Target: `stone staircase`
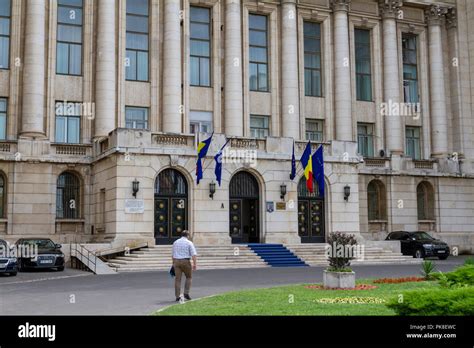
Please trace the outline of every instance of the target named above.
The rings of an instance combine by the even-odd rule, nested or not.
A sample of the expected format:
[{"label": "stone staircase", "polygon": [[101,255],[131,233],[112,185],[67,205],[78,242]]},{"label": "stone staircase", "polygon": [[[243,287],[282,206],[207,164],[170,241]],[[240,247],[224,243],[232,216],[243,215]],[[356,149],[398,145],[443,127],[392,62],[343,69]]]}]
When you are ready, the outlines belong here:
[{"label": "stone staircase", "polygon": [[[369,247],[365,246],[363,252],[363,259],[356,259],[351,261],[351,265],[360,265],[393,264],[420,264],[423,259],[416,259],[411,256],[406,256],[399,253],[388,250],[378,247]],[[311,266],[326,266],[328,263],[325,250],[325,244],[301,244],[297,245],[284,245],[307,264]]]},{"label": "stone staircase", "polygon": [[[225,269],[267,267],[269,266],[246,245],[228,245],[223,246],[196,246],[198,254],[198,269]],[[171,255],[172,245],[157,245],[130,252],[130,255],[116,257],[108,261],[108,265],[120,272],[143,271],[169,270],[171,265]]]}]

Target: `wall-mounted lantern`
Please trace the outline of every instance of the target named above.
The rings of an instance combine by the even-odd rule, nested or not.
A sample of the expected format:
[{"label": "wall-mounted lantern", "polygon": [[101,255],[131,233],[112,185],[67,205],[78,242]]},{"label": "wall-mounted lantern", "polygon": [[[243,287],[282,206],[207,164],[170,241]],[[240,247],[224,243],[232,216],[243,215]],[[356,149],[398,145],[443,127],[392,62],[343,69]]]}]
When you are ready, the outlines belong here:
[{"label": "wall-mounted lantern", "polygon": [[210,191],[209,196],[212,200],[216,191],[216,186],[215,182],[211,182],[209,185],[209,193]]},{"label": "wall-mounted lantern", "polygon": [[287,188],[286,184],[281,184],[280,187],[280,197],[283,201],[284,199],[284,198],[287,192]]},{"label": "wall-mounted lantern", "polygon": [[135,179],[132,183],[132,189],[133,195],[136,199],[137,193],[139,190],[139,184],[140,184],[138,180],[135,177]]},{"label": "wall-mounted lantern", "polygon": [[350,195],[350,186],[346,185],[344,188],[344,200],[347,202]]}]

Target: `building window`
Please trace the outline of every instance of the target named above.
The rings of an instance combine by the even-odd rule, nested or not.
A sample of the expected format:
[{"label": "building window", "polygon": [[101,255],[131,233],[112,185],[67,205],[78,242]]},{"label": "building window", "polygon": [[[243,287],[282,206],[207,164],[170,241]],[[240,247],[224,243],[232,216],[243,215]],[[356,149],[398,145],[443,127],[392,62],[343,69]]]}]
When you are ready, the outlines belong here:
[{"label": "building window", "polygon": [[190,82],[192,86],[209,87],[211,84],[210,61],[211,53],[211,16],[210,9],[206,8],[191,6],[190,13]]},{"label": "building window", "polygon": [[427,182],[421,182],[417,187],[417,210],[418,220],[434,220],[434,191],[431,185]]},{"label": "building window", "polygon": [[7,126],[7,105],[8,103],[6,98],[0,98],[0,140],[6,140]]},{"label": "building window", "polygon": [[371,34],[370,30],[355,29],[355,49],[356,71],[356,88],[357,100],[364,101],[372,101],[371,62]]},{"label": "building window", "polygon": [[268,76],[268,39],[267,16],[261,15],[249,14],[249,51],[250,87],[250,91],[261,91],[265,92],[269,91]]},{"label": "building window", "polygon": [[270,116],[252,115],[250,117],[250,131],[251,137],[256,138],[264,138],[268,136],[269,136],[269,122]]},{"label": "building window", "polygon": [[385,185],[381,181],[377,180],[372,180],[369,184],[367,188],[368,212],[368,221],[386,220],[387,217],[386,212],[386,194]]},{"label": "building window", "polygon": [[129,107],[127,106],[125,111],[126,121],[126,128],[139,129],[148,129],[148,108],[140,107]]},{"label": "building window", "polygon": [[421,159],[421,150],[420,131],[420,127],[406,127],[406,155],[411,158],[416,160]]},{"label": "building window", "polygon": [[56,219],[80,219],[80,180],[76,175],[72,173],[67,172],[62,174],[58,178],[57,182],[56,203]]},{"label": "building window", "polygon": [[402,38],[403,60],[403,83],[404,99],[405,103],[419,103],[418,85],[417,62],[417,37],[413,35],[408,35],[404,34]]},{"label": "building window", "polygon": [[9,69],[10,44],[11,10],[11,0],[2,0],[0,3],[0,69]]},{"label": "building window", "polygon": [[189,119],[190,119],[190,130],[192,134],[196,134],[200,132],[207,133],[212,133],[213,129],[213,116],[212,112],[196,111],[191,111]]},{"label": "building window", "polygon": [[56,70],[57,74],[74,75],[82,75],[82,49],[83,13],[83,0],[58,0],[58,16],[57,41]]},{"label": "building window", "polygon": [[134,81],[148,81],[149,77],[149,5],[148,0],[128,0],[126,4],[126,79]]},{"label": "building window", "polygon": [[304,22],[304,49],[305,95],[309,96],[322,97],[321,60],[321,32],[320,23]]},{"label": "building window", "polygon": [[56,104],[56,120],[55,125],[56,129],[55,134],[55,141],[58,143],[69,143],[76,144],[80,143],[80,131],[81,107],[81,103],[70,103],[58,101]]},{"label": "building window", "polygon": [[0,173],[0,218],[5,218],[6,197],[6,181],[7,183],[6,177],[2,174],[4,173]]},{"label": "building window", "polygon": [[358,137],[358,153],[364,157],[374,157],[374,125],[372,124],[358,123],[357,127]]},{"label": "building window", "polygon": [[306,119],[306,140],[321,142],[323,141],[323,126],[324,124],[322,120]]}]

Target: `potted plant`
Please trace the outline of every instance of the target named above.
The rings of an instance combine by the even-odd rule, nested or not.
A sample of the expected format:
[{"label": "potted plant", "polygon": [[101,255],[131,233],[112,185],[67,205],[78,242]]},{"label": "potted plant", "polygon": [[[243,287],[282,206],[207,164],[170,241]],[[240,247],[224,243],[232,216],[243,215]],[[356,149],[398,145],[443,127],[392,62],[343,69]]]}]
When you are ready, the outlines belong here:
[{"label": "potted plant", "polygon": [[356,249],[357,241],[354,235],[337,232],[335,233],[331,233],[328,238],[328,244],[326,252],[329,260],[329,267],[324,271],[323,278],[323,285],[327,288],[355,288],[355,274],[350,267],[350,261],[356,257]]}]

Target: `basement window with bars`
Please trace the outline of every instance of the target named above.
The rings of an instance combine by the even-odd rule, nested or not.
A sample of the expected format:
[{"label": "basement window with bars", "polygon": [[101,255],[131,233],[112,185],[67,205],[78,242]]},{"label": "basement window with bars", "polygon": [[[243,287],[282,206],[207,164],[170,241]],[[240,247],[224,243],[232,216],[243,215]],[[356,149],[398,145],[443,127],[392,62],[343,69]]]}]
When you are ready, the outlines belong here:
[{"label": "basement window with bars", "polygon": [[74,173],[66,172],[61,174],[58,178],[57,182],[56,201],[56,219],[80,219],[80,180]]}]

